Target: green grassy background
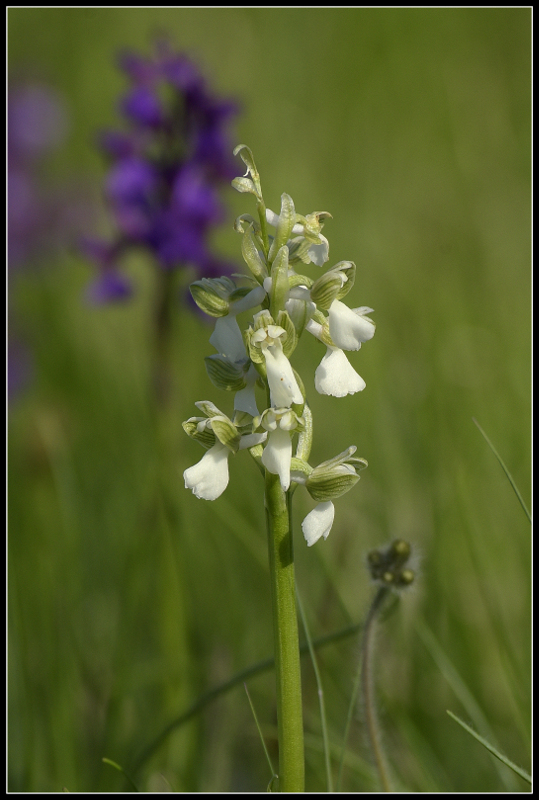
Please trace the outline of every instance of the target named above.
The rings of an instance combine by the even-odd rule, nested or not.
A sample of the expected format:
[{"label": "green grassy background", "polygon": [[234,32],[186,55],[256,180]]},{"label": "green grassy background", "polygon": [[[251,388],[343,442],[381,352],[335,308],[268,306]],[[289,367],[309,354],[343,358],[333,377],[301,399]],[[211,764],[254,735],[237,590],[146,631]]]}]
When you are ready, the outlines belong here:
[{"label": "green grassy background", "polygon": [[[471,420],[474,416],[489,435],[530,503],[530,9],[23,9],[7,14],[11,73],[27,69],[64,92],[72,120],[70,141],[48,164],[52,180],[78,180],[99,198],[105,166],[93,143],[96,130],[117,124],[116,101],[125,83],[114,62],[118,49],[128,46],[148,53],[154,36],[166,32],[174,46],[196,58],[215,88],[243,104],[234,139],[252,146],[268,205],[277,209],[282,191],[290,193],[301,213],[324,209],[334,214],[325,227],[332,263],[351,258],[359,269],[348,303],[374,307],[378,333],[350,360],[368,384],[364,393],[339,400],[317,395],[311,379],[323,351],[316,341],[302,342],[294,361],[306,384],[315,422],[314,464],[354,444],[370,464],[356,489],[336,502],[336,521],[329,539],[307,550],[298,523],[313,503],[298,490],[295,501],[297,576],[314,638],[363,619],[373,592],[363,564],[368,550],[398,537],[409,539],[421,555],[420,578],[379,632],[377,678],[385,743],[397,786],[408,791],[526,791],[526,784],[500,765],[445,714],[448,707],[487,735],[517,764],[530,768],[530,526],[497,461]],[[125,788],[125,778],[100,760],[106,756],[133,773],[141,790],[264,791],[270,776],[244,691],[239,685],[169,736],[143,765],[138,756],[156,735],[205,691],[273,653],[261,478],[246,453],[231,460],[231,485],[213,504],[198,500],[183,487],[182,471],[203,453],[180,429],[202,398],[230,410],[230,401],[209,383],[203,364],[210,328],[180,306],[174,320],[171,403],[157,410],[150,397],[152,272],[141,259],[127,265],[138,286],[134,301],[121,307],[90,308],[81,299],[92,269],[73,251],[19,278],[12,298],[33,350],[35,373],[31,386],[11,404],[9,418],[9,788],[14,791],[117,791]],[[331,742],[338,757],[359,649],[356,637],[320,651]],[[318,702],[310,662],[304,661],[307,789],[325,789]],[[370,792],[375,786],[357,710],[343,788]],[[250,694],[275,759],[274,681],[268,672],[249,681]],[[216,246],[240,263],[240,238],[230,229],[234,214],[253,211],[252,198],[224,189],[231,219],[216,237]]]}]

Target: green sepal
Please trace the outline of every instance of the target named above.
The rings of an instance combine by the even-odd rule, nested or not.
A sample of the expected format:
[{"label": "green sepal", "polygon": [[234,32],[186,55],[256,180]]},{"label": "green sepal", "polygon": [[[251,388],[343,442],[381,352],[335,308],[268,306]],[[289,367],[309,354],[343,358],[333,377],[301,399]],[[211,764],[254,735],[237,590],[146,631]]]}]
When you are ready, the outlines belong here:
[{"label": "green sepal", "polygon": [[211,428],[206,425],[202,426],[202,430],[198,428],[201,421],[207,421],[200,418],[193,417],[182,423],[182,426],[187,435],[198,442],[207,449],[209,449],[215,445],[216,438]]},{"label": "green sepal", "polygon": [[[289,285],[291,289],[298,286],[305,286],[310,289],[314,283],[313,279],[307,276],[295,273],[289,276]],[[290,264],[290,257],[289,262]]]},{"label": "green sepal", "polygon": [[320,242],[319,234],[322,229],[326,219],[331,219],[332,215],[328,212],[313,212],[305,216],[298,214],[296,216],[296,223],[302,224],[304,227],[303,235],[308,242],[316,244]]},{"label": "green sepal", "polygon": [[325,502],[333,500],[341,496],[351,489],[359,480],[359,471],[367,466],[367,462],[361,458],[353,457],[356,447],[349,448],[333,458],[315,467],[306,482],[305,486],[316,502]]},{"label": "green sepal", "polygon": [[230,450],[234,453],[238,452],[241,436],[230,419],[224,415],[219,417],[214,417],[211,422],[212,428],[218,440]]},{"label": "green sepal", "polygon": [[341,289],[335,299],[340,300],[347,295],[354,285],[356,274],[356,266],[354,262],[348,261],[342,261],[337,264],[328,270],[328,272],[339,272],[345,276],[347,280],[343,284]]},{"label": "green sepal", "polygon": [[261,348],[256,346],[252,341],[252,336],[256,329],[249,326],[249,328],[243,332],[243,340],[250,359],[254,364],[257,370],[264,380],[266,379],[266,374],[265,359],[263,354]]},{"label": "green sepal", "polygon": [[205,364],[208,375],[212,383],[218,388],[227,391],[238,391],[246,387],[244,367],[233,364],[227,357],[220,354],[215,354],[205,357]]},{"label": "green sepal", "polygon": [[318,502],[327,502],[335,499],[341,496],[347,492],[358,482],[359,478],[355,471],[351,471],[343,465],[330,471],[318,472],[316,467],[307,480],[305,485],[312,498]]},{"label": "green sepal", "polygon": [[225,316],[229,313],[230,299],[230,294],[236,290],[234,282],[228,277],[213,279],[203,278],[192,283],[189,288],[192,296],[195,302],[200,309],[210,316],[215,317],[220,317]]},{"label": "green sepal", "polygon": [[294,423],[288,430],[292,433],[301,433],[305,428],[305,419],[295,410],[296,406],[284,410],[272,408],[265,409],[260,416],[253,418],[253,433],[258,432],[271,430],[271,424],[265,423],[268,417],[275,419],[276,416],[280,419],[286,416],[292,417]]},{"label": "green sepal", "polygon": [[[292,240],[290,264],[296,264],[300,262],[307,264],[311,263],[311,258],[308,252],[310,247],[313,242],[309,241],[306,237],[302,236],[297,239]],[[321,240],[316,239],[314,243],[319,244]]]},{"label": "green sepal", "polygon": [[326,310],[330,307],[332,303],[337,297],[343,286],[343,276],[337,272],[328,271],[317,279],[312,286],[310,292],[311,298],[318,307]]},{"label": "green sepal", "polygon": [[240,430],[242,435],[252,433],[252,422],[253,418],[248,412],[236,410],[234,413],[233,422],[236,427]]},{"label": "green sepal", "polygon": [[[252,285],[247,286],[237,287],[230,295],[229,299],[231,303],[241,299],[247,295],[253,289]],[[246,276],[239,276],[241,277],[246,278]],[[258,285],[255,282],[254,286]]]},{"label": "green sepal", "polygon": [[294,351],[298,343],[298,339],[294,325],[289,314],[286,310],[280,310],[277,316],[276,324],[284,329],[287,335],[283,342],[283,353],[289,358]]},{"label": "green sepal", "polygon": [[268,260],[270,264],[273,262],[282,246],[286,244],[289,239],[296,220],[296,214],[293,200],[288,194],[283,193],[281,197],[281,210],[274,238],[269,251]]},{"label": "green sepal", "polygon": [[216,416],[224,416],[222,412],[210,401],[197,401],[195,403],[196,407],[204,413],[206,417],[211,419]]},{"label": "green sepal", "polygon": [[307,479],[310,475],[312,473],[313,469],[307,462],[300,458],[296,457],[292,457],[290,467],[291,473],[295,472],[300,473]]}]

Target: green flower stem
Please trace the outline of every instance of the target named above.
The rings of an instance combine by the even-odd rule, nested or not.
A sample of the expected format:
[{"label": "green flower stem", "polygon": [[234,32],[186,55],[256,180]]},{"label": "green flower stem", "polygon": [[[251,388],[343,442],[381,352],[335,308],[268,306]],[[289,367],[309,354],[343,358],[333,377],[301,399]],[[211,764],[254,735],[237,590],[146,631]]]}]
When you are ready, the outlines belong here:
[{"label": "green flower stem", "polygon": [[304,754],[299,641],[296,605],[292,535],[290,520],[289,498],[282,489],[279,477],[266,471],[265,482],[265,498],[274,627],[274,639],[277,693],[277,705],[279,748],[279,791],[284,792],[304,792]]}]

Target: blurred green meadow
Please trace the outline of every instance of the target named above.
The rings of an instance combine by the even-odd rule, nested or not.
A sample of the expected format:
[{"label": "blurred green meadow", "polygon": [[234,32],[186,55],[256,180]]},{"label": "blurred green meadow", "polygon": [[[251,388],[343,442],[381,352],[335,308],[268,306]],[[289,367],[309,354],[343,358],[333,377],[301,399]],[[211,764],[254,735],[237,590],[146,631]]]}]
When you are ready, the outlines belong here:
[{"label": "blurred green meadow", "polygon": [[[67,143],[46,165],[50,183],[75,180],[96,200],[96,233],[111,230],[101,192],[106,165],[94,142],[100,128],[120,127],[116,99],[127,83],[115,64],[120,48],[149,53],[155,37],[166,33],[174,49],[191,54],[215,89],[241,103],[234,139],[253,148],[267,205],[278,211],[282,191],[290,193],[300,213],[329,210],[330,264],[353,259],[359,271],[347,304],[373,306],[377,333],[350,361],[368,384],[364,392],[341,400],[316,394],[312,378],[324,348],[303,336],[293,361],[305,382],[314,417],[313,465],[355,444],[369,465],[356,489],[338,500],[330,538],[307,549],[299,523],[314,504],[299,490],[294,497],[296,577],[313,639],[362,622],[374,591],[364,566],[368,550],[401,537],[420,553],[419,577],[378,631],[376,676],[384,740],[395,786],[404,792],[525,792],[529,787],[446,715],[451,709],[523,769],[530,770],[530,525],[507,478],[472,419],[478,420],[508,467],[526,503],[530,503],[530,55],[531,9],[225,9],[9,9],[8,17],[9,74],[27,73],[63,92],[72,125]],[[209,399],[229,413],[232,401],[209,382],[202,359],[211,353],[210,326],[178,302],[170,358],[172,389],[167,407],[156,407],[151,394],[153,273],[140,256],[126,266],[137,287],[132,302],[93,308],[82,297],[94,270],[75,248],[23,272],[10,285],[12,305],[33,357],[30,382],[10,401],[8,425],[8,570],[9,790],[21,792],[102,792],[131,790],[124,776],[101,759],[109,758],[129,773],[141,791],[264,792],[271,776],[241,681],[177,726],[171,724],[206,692],[273,654],[262,479],[246,453],[231,460],[229,489],[215,502],[200,501],[184,488],[182,471],[200,458],[203,450],[183,433],[181,422],[196,413],[194,401]],[[319,649],[334,768],[336,772],[359,651],[358,633]],[[307,791],[326,789],[318,697],[309,655],[303,661]],[[377,790],[358,707],[348,745],[342,789],[355,792]],[[270,753],[277,762],[274,681],[268,669],[246,680]],[[254,198],[224,189],[230,217],[215,237],[216,249],[244,269],[233,217],[254,210]]]}]

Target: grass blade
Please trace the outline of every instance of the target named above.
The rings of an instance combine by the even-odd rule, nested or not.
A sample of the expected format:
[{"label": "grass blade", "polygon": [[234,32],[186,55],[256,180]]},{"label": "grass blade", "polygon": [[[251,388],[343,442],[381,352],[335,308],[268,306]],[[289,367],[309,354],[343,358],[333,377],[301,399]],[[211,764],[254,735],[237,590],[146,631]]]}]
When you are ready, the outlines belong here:
[{"label": "grass blade", "polygon": [[318,692],[324,748],[325,761],[327,780],[327,791],[333,794],[333,786],[331,770],[330,753],[325,707],[324,695],[321,678],[314,649],[303,606],[296,586],[296,595],[299,609],[305,633],[316,680]]},{"label": "grass blade", "polygon": [[271,775],[270,786],[273,786],[278,779],[278,776],[274,768],[267,748],[265,742],[255,709],[248,691],[246,683],[244,683],[244,687],[251,709],[255,722],[270,769]]},{"label": "grass blade", "polygon": [[516,765],[505,756],[503,755],[486,740],[448,709],[447,714],[466,730],[470,734],[481,743],[484,747],[504,764],[511,769],[518,775],[526,781],[531,784],[531,776],[524,770]]},{"label": "grass blade", "polygon": [[107,758],[103,757],[102,759],[103,763],[105,763],[113,767],[123,774],[127,780],[129,782],[136,792],[140,791],[136,784],[129,774],[125,770],[125,769],[115,762]]},{"label": "grass blade", "polygon": [[531,524],[531,515],[508,469],[492,443],[476,419],[472,417],[474,423],[484,438],[499,462],[511,485],[528,519]]}]

